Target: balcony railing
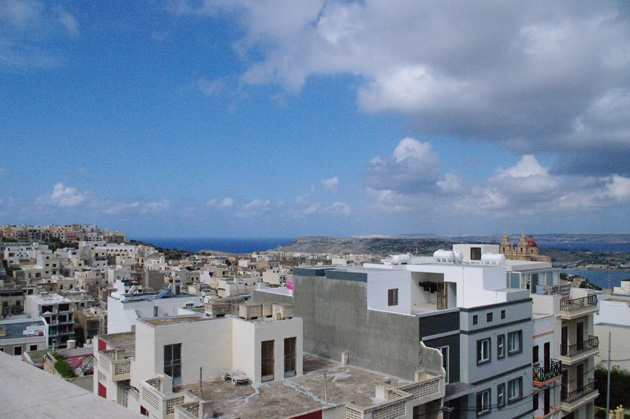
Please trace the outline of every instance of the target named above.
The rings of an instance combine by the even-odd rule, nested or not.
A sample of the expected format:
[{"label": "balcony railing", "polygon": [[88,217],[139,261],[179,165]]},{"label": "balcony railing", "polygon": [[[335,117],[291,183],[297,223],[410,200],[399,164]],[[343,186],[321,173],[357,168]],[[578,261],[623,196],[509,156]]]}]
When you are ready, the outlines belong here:
[{"label": "balcony railing", "polygon": [[124,357],[125,350],[107,350],[98,352],[99,358],[100,356],[99,363],[103,370],[111,374],[112,381],[118,381],[130,379],[130,369],[131,363],[130,359]]},{"label": "balcony railing", "polygon": [[596,306],[598,301],[597,296],[593,294],[586,297],[575,299],[566,299],[560,301],[560,311],[574,311],[589,307]]},{"label": "balcony railing", "polygon": [[182,393],[172,393],[172,379],[168,376],[161,374],[159,376],[151,379],[140,382],[140,400],[143,406],[153,415],[157,417],[171,417],[175,412],[175,407],[184,404],[186,396]]},{"label": "balcony railing", "polygon": [[346,404],[346,419],[361,419],[366,417],[377,418],[391,418],[404,416],[407,411],[412,411],[414,406],[418,406],[444,397],[445,391],[445,384],[443,376],[434,376],[425,372],[423,378],[419,381],[397,388],[392,388],[388,394],[389,399],[380,403],[369,406],[359,406],[352,403]]},{"label": "balcony railing", "polygon": [[2,314],[3,316],[7,316],[8,314],[17,315],[22,314],[23,310],[22,306],[11,306],[9,307],[3,307],[2,310]]},{"label": "balcony railing", "polygon": [[596,386],[595,387],[596,381],[593,379],[589,379],[587,383],[577,387],[574,391],[569,391],[569,388],[565,386],[562,387],[561,395],[561,399],[563,403],[567,403],[571,404],[580,399],[584,397],[597,391]]},{"label": "balcony railing", "polygon": [[561,375],[561,371],[562,367],[561,361],[551,359],[550,363],[548,368],[542,367],[533,367],[533,377],[534,381],[539,382],[544,382],[552,379]]},{"label": "balcony railing", "polygon": [[581,353],[594,349],[598,348],[599,344],[598,336],[589,336],[588,340],[571,345],[565,345],[561,346],[561,355],[564,356],[571,357],[579,355]]}]

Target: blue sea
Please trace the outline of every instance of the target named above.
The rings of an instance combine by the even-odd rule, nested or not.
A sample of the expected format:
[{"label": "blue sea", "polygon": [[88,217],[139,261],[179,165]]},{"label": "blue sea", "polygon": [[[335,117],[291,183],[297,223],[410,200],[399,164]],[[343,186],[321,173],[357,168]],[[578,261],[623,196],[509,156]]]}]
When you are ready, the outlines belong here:
[{"label": "blue sea", "polygon": [[[569,269],[561,271],[570,275],[576,274],[590,280],[588,281],[602,288],[611,288],[620,286],[620,281],[623,280],[630,279],[630,271],[606,270],[582,270]],[[610,279],[610,286],[609,283],[609,277]]]},{"label": "blue sea", "polygon": [[568,250],[578,249],[605,252],[630,252],[630,243],[620,242],[622,243],[594,242],[547,242],[537,241],[538,246],[542,248],[552,248]]},{"label": "blue sea", "polygon": [[264,251],[273,249],[278,246],[290,243],[296,240],[295,238],[147,238],[142,238],[134,239],[150,243],[157,247],[168,249],[174,249],[191,251],[196,252],[203,250],[212,250],[233,253],[251,253],[257,251]]}]

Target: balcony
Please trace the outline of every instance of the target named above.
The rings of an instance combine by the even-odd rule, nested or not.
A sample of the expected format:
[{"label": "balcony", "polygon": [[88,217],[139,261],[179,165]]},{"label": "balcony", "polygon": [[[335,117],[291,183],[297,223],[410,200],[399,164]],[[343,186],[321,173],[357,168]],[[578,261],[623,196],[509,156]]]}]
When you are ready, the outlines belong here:
[{"label": "balcony", "polygon": [[562,362],[557,360],[552,359],[548,368],[542,367],[533,367],[533,375],[534,385],[541,385],[555,378],[560,377],[562,368]]},{"label": "balcony", "polygon": [[3,307],[2,310],[2,316],[5,317],[9,315],[18,315],[23,314],[23,310],[22,306],[12,306],[8,307]]},{"label": "balcony", "polygon": [[598,310],[597,304],[598,300],[596,295],[590,295],[586,297],[574,299],[565,299],[560,301],[560,317],[565,320],[569,320],[586,315],[596,313]]},{"label": "balcony", "polygon": [[595,379],[589,379],[587,384],[577,385],[575,389],[571,390],[571,386],[563,386],[561,393],[562,406],[561,407],[563,411],[570,412],[591,401],[595,400],[599,394],[595,386]]},{"label": "balcony", "polygon": [[131,360],[124,357],[125,350],[106,350],[98,352],[97,362],[101,369],[110,374],[113,382],[128,380],[131,378],[130,370]]},{"label": "balcony", "polygon": [[160,418],[169,417],[173,417],[175,411],[175,407],[184,404],[186,400],[183,393],[173,393],[172,388],[172,378],[166,375],[161,374],[154,378],[140,382],[140,404],[152,415]]},{"label": "balcony", "polygon": [[589,336],[588,340],[571,345],[567,345],[561,346],[561,361],[567,365],[571,365],[577,362],[580,362],[598,353],[599,340],[597,336]]}]

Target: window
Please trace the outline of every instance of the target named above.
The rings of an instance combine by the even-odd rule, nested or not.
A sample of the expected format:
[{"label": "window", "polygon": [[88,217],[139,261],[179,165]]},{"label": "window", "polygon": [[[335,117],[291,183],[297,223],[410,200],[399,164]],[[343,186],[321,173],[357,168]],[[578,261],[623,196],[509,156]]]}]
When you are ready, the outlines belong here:
[{"label": "window", "polygon": [[506,310],[501,310],[501,319],[505,319],[506,317]]},{"label": "window", "polygon": [[36,344],[34,345],[30,345],[29,350],[30,351],[36,351],[38,348]]},{"label": "window", "polygon": [[522,331],[516,331],[508,333],[508,355],[513,355],[522,352]]},{"label": "window", "polygon": [[535,411],[539,409],[539,397],[537,393],[534,393],[533,396],[533,400],[532,398],[533,403],[532,407],[534,411]]},{"label": "window", "polygon": [[296,337],[284,339],[284,377],[292,377],[296,375]]},{"label": "window", "polygon": [[270,381],[274,380],[274,340],[261,342],[261,381]]},{"label": "window", "polygon": [[478,317],[477,315],[473,315],[473,325],[477,325],[478,323]]},{"label": "window", "polygon": [[470,259],[473,260],[481,260],[481,248],[479,247],[471,247],[470,252]]},{"label": "window", "polygon": [[493,320],[493,314],[494,313],[490,312],[488,313],[487,314],[487,322],[492,322]]},{"label": "window", "polygon": [[22,353],[22,348],[21,346],[17,346],[15,347],[14,348],[14,355],[21,355]]},{"label": "window", "polygon": [[398,289],[389,289],[388,292],[388,306],[394,306],[398,305]]},{"label": "window", "polygon": [[477,393],[476,398],[477,398],[476,403],[477,416],[481,416],[490,412],[490,406],[491,398],[490,389],[487,389]]},{"label": "window", "polygon": [[445,383],[448,384],[449,382],[449,346],[443,346],[443,347],[436,348],[441,351],[443,358],[443,367],[446,373],[445,379]]},{"label": "window", "polygon": [[181,343],[176,344],[166,345],[164,347],[164,374],[171,376],[173,380],[173,384],[181,384],[181,366],[182,362],[181,351]]},{"label": "window", "polygon": [[515,379],[508,381],[508,403],[511,403],[521,398],[522,390],[522,376]]},{"label": "window", "polygon": [[497,356],[499,359],[505,357],[505,335],[498,335],[497,338]]},{"label": "window", "polygon": [[485,363],[490,361],[490,337],[485,339],[479,340],[477,342],[477,364]]},{"label": "window", "polygon": [[502,383],[497,386],[497,403],[498,407],[500,407],[505,406],[506,402],[505,397],[505,385],[506,384]]},{"label": "window", "polygon": [[158,317],[158,306],[154,306],[153,309],[153,317]]},{"label": "window", "polygon": [[539,362],[539,346],[534,346],[533,348],[532,359],[532,363],[536,363]]}]

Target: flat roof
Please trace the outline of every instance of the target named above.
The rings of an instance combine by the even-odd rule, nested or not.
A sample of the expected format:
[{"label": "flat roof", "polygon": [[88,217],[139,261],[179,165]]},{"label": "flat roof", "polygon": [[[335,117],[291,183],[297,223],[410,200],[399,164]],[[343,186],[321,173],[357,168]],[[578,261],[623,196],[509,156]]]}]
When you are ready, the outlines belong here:
[{"label": "flat roof", "polygon": [[[210,401],[216,417],[227,418],[289,417],[302,413],[326,407],[325,401],[327,396],[328,405],[332,406],[352,402],[360,406],[366,407],[381,402],[375,399],[376,385],[389,381],[394,386],[412,383],[409,381],[348,365],[344,365],[332,360],[322,358],[309,354],[304,354],[303,361],[304,376],[288,378],[282,381],[262,383],[256,386],[250,385],[235,385],[220,378],[204,381],[202,385],[203,393],[203,400]],[[199,382],[173,388],[174,391],[188,390],[195,395],[199,396]]]},{"label": "flat roof", "polygon": [[140,417],[137,413],[102,398],[74,384],[68,382],[5,353],[0,353],[0,402],[3,416],[14,418],[28,418],[41,417],[65,419],[82,419],[88,417],[114,417],[118,419],[135,418]]},{"label": "flat roof", "polygon": [[0,338],[1,339],[8,339],[23,338],[27,337],[32,338],[38,337],[31,335],[24,335],[24,331],[31,326],[42,327],[46,326],[45,322],[38,318],[33,319],[23,318],[21,319],[7,320],[0,322],[0,326],[1,326],[6,328],[6,336]]},{"label": "flat roof", "polygon": [[185,323],[189,323],[215,320],[215,318],[205,317],[198,315],[186,315],[182,316],[175,316],[141,319],[137,320],[154,326],[160,326],[176,324]]},{"label": "flat roof", "polygon": [[135,332],[123,332],[121,333],[110,334],[97,336],[97,338],[102,340],[111,346],[115,347],[117,349],[125,349],[125,355],[127,358],[135,356]]}]

